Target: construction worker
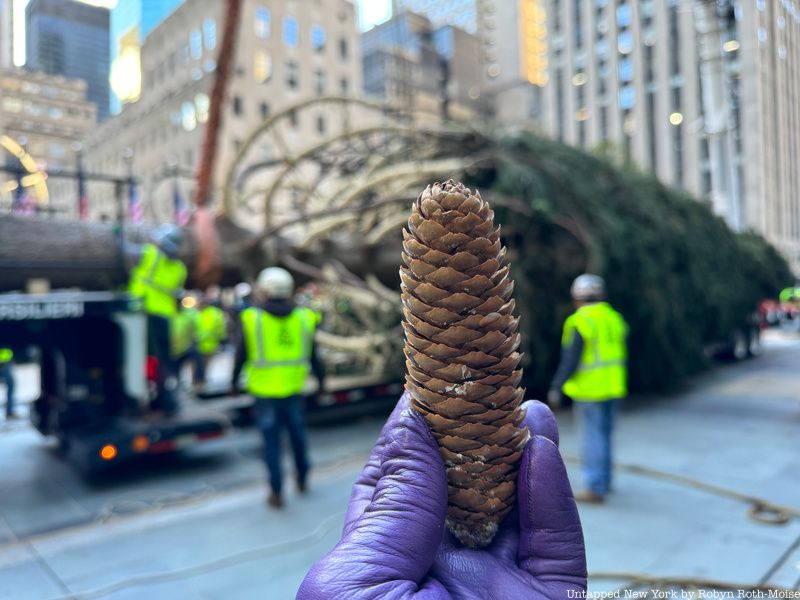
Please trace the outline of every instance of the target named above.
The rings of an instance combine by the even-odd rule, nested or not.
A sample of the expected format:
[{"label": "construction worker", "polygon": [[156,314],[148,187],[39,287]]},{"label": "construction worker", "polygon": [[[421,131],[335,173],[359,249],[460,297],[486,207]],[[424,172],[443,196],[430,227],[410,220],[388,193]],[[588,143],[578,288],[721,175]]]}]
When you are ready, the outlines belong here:
[{"label": "construction worker", "polygon": [[170,337],[170,321],[177,313],[177,306],[187,275],[186,267],[178,258],[182,237],[181,229],[173,226],[167,226],[157,231],[154,237],[155,243],[148,243],[138,249],[138,262],[132,270],[129,285],[130,295],[143,299],[143,307],[148,316],[148,354],[158,360],[157,377],[157,396],[151,408],[169,413],[175,412],[178,408],[176,395],[177,381],[177,370],[172,356]]},{"label": "construction worker", "polygon": [[605,301],[605,283],[600,276],[584,273],[573,281],[571,292],[576,311],[565,321],[562,338],[562,357],[548,394],[548,403],[554,408],[560,405],[562,391],[573,400],[582,431],[582,464],[586,489],[575,496],[577,501],[601,503],[610,490],[612,475],[612,434],[618,401],[627,395],[626,339],[628,327],[622,316]]},{"label": "construction worker", "polygon": [[178,311],[171,321],[170,331],[172,358],[175,363],[176,373],[179,379],[184,365],[188,363],[192,364],[195,374],[198,368],[199,358],[196,343],[197,312],[196,307],[196,299],[192,296],[187,294],[178,304]]},{"label": "construction worker", "polygon": [[6,419],[9,420],[18,418],[14,411],[15,397],[15,382],[13,370],[13,352],[10,348],[4,347],[0,347],[0,379],[5,383],[6,389]]},{"label": "construction worker", "polygon": [[219,306],[219,290],[212,288],[207,291],[205,297],[201,299],[197,319],[197,349],[200,355],[196,377],[196,382],[201,386],[205,385],[206,373],[210,360],[218,351],[222,343],[227,337],[227,324],[225,312]]},{"label": "construction worker", "polygon": [[293,301],[294,281],[290,273],[282,268],[272,267],[261,271],[256,284],[256,305],[245,309],[241,314],[242,333],[238,344],[231,388],[237,391],[239,376],[244,366],[247,392],[254,396],[258,424],[264,439],[264,453],[269,475],[270,492],[267,503],[274,508],[282,507],[281,433],[284,428],[288,429],[296,468],[296,480],[298,491],[304,494],[309,467],[303,409],[303,391],[310,370],[317,376],[320,391],[324,385],[324,368],[317,358],[314,340],[314,332],[320,317],[310,309],[295,306]]}]

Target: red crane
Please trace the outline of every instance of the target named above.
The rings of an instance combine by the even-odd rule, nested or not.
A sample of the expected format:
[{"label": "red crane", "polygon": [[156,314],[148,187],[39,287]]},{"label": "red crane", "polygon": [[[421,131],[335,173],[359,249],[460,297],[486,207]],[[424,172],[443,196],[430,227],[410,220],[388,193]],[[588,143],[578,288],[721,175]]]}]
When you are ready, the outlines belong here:
[{"label": "red crane", "polygon": [[214,283],[219,277],[220,272],[219,241],[215,225],[215,217],[208,207],[211,189],[211,182],[217,155],[218,139],[222,121],[227,89],[232,63],[234,59],[239,18],[242,0],[227,0],[222,40],[219,51],[210,102],[209,118],[205,129],[200,161],[197,173],[197,183],[194,201],[197,208],[194,217],[194,222],[198,245],[198,250],[194,276],[199,287],[206,287]]}]

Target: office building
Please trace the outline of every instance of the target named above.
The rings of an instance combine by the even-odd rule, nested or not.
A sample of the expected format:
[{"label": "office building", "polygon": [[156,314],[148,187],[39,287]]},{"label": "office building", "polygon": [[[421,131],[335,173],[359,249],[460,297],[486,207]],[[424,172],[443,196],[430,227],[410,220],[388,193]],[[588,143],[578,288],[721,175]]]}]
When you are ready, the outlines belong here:
[{"label": "office building", "polygon": [[82,79],[87,82],[88,99],[97,105],[97,116],[101,120],[107,117],[109,110],[109,13],[108,9],[71,0],[30,0],[26,10],[26,69],[64,77]]},{"label": "office building", "polygon": [[13,0],[0,0],[0,69],[11,67],[13,63]]},{"label": "office building", "polygon": [[[89,135],[84,143],[87,169],[108,174],[127,173],[126,153],[132,154],[131,170],[138,181],[146,220],[163,221],[170,220],[173,195],[170,174],[175,166],[183,173],[193,173],[200,158],[205,123],[209,116],[211,91],[222,34],[225,3],[214,0],[186,0],[145,37],[141,50],[142,91],[138,101],[122,105],[121,113],[109,119]],[[304,10],[305,2],[278,0],[243,0],[241,11],[241,23],[217,148],[218,156],[212,182],[218,187],[242,143],[265,119],[300,101],[322,96],[358,95],[362,85],[355,9],[351,0],[326,0],[314,11]],[[263,161],[320,142],[340,125],[341,114],[334,104],[298,114],[282,122],[284,146],[277,148],[273,140],[264,140],[255,151]],[[113,200],[107,189],[91,190],[93,215],[113,214]],[[183,195],[188,200],[194,183],[192,178],[183,178],[179,183]],[[257,213],[248,223],[255,227],[261,222]]]},{"label": "office building", "polygon": [[483,112],[483,99],[481,95],[482,73],[480,62],[480,39],[457,27],[447,25],[436,28],[426,16],[404,11],[361,35],[364,89],[367,96],[402,109],[415,111],[419,114],[460,119],[468,119]]},{"label": "office building", "polygon": [[[69,80],[60,76],[13,68],[0,70],[0,134],[3,138],[0,150],[0,162],[14,161],[11,152],[16,148],[22,148],[30,157],[38,169],[54,175],[61,171],[74,171],[76,167],[78,144],[94,126],[96,121],[96,106],[86,100],[87,84],[82,80]],[[77,213],[76,182],[49,176],[46,183],[49,194],[49,207],[58,214],[73,216]],[[10,186],[16,187],[17,183],[10,174],[0,174],[0,195],[0,202],[8,206]]]},{"label": "office building", "polygon": [[118,113],[122,104],[137,100],[141,92],[141,60],[140,51],[142,43],[151,32],[185,0],[119,0],[111,11],[110,22],[111,54],[111,76],[112,92],[111,105],[113,113]]},{"label": "office building", "polygon": [[797,96],[800,82],[800,11],[791,2],[762,0],[688,4],[677,0],[548,0],[549,77],[542,121],[549,135],[589,150],[605,144],[669,184],[706,200],[735,230],[756,229],[782,250],[797,271],[800,266],[800,200],[797,192],[800,131]]},{"label": "office building", "polygon": [[482,62],[484,73],[484,92],[493,107],[493,119],[499,126],[515,128],[527,128],[540,126],[543,118],[544,89],[548,82],[548,36],[545,0],[521,0],[508,2],[504,0],[476,0],[478,4],[478,34],[483,43]]},{"label": "office building", "polygon": [[426,16],[436,28],[447,25],[455,26],[469,33],[476,33],[478,20],[478,8],[476,0],[392,0],[392,13],[395,17],[403,12],[408,11]]}]

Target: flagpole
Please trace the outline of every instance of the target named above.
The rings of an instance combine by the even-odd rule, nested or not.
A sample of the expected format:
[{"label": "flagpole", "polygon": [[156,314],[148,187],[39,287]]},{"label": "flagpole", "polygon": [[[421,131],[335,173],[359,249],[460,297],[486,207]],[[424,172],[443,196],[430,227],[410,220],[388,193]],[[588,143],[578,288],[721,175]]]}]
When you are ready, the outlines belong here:
[{"label": "flagpole", "polygon": [[88,217],[88,210],[83,169],[82,160],[82,145],[78,142],[74,142],[72,146],[76,156],[77,178],[77,210],[79,220],[86,220]]}]

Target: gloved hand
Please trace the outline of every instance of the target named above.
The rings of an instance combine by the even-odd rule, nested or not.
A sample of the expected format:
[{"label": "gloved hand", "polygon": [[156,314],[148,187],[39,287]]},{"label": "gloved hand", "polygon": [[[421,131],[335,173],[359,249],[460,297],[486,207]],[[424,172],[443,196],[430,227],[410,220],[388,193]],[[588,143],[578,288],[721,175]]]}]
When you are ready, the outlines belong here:
[{"label": "gloved hand", "polygon": [[296,597],[301,600],[412,598],[433,600],[462,599],[528,599],[541,600],[568,597],[568,590],[581,591],[586,589],[586,564],[582,530],[566,471],[557,448],[558,436],[555,418],[543,403],[529,400],[525,422],[532,436],[523,454],[518,481],[518,506],[506,517],[490,547],[476,551],[462,546],[444,527],[447,504],[446,474],[435,439],[421,417],[411,411],[405,394],[388,420],[363,471],[354,486],[342,536],[335,548],[310,569]]},{"label": "gloved hand", "polygon": [[562,399],[562,394],[560,390],[556,389],[552,389],[548,391],[547,398],[547,402],[549,406],[552,410],[556,410],[561,407]]}]

